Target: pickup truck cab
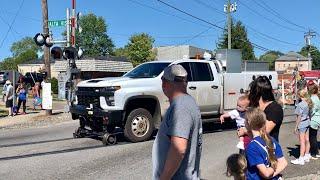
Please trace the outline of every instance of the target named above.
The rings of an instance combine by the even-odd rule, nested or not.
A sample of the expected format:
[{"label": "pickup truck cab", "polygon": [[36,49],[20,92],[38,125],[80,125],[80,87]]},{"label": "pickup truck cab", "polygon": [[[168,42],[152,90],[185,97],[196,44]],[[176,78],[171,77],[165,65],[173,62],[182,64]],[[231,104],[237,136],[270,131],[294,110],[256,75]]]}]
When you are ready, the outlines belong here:
[{"label": "pickup truck cab", "polygon": [[[125,137],[132,142],[144,141],[150,138],[154,130],[159,127],[169,105],[169,101],[162,91],[161,77],[162,77],[164,68],[172,64],[181,64],[186,70],[188,74],[188,85],[187,90],[190,95],[194,97],[201,112],[203,121],[214,121],[218,115],[224,112],[225,106],[229,109],[235,108],[236,104],[236,99],[246,90],[253,77],[259,73],[253,75],[246,73],[237,73],[231,76],[236,78],[233,80],[229,78],[227,83],[233,88],[225,89],[224,78],[227,78],[227,73],[220,72],[217,62],[209,60],[184,59],[175,61],[154,61],[145,63],[138,66],[121,77],[94,79],[80,82],[77,86],[76,97],[74,102],[70,109],[73,119],[80,119],[80,127],[88,126],[95,131],[103,131],[106,129],[111,132],[115,127],[123,128]],[[275,72],[260,72],[260,75],[276,76]],[[244,77],[249,80],[238,79],[239,77]],[[226,104],[225,100],[232,101]]]}]

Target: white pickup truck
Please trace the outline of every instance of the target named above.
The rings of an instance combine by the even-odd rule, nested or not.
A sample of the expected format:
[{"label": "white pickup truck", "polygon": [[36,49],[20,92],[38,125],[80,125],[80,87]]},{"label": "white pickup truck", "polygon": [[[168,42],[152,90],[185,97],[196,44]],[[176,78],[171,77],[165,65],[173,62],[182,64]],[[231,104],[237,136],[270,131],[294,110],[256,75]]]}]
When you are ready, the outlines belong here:
[{"label": "white pickup truck", "polygon": [[163,73],[163,69],[171,64],[180,64],[185,68],[188,73],[188,93],[195,98],[201,112],[203,121],[214,121],[218,115],[222,114],[225,110],[234,109],[236,105],[237,98],[248,89],[249,83],[256,77],[260,75],[267,75],[271,81],[274,88],[277,88],[277,73],[272,71],[260,72],[225,73],[221,72],[221,66],[219,62],[214,60],[206,60],[184,59],[175,61],[158,61],[148,62],[140,65],[135,68],[121,77],[94,79],[80,82],[77,86],[76,97],[74,102],[70,109],[73,119],[80,119],[80,128],[84,128],[88,125],[93,131],[100,132],[112,132],[115,127],[123,128],[125,137],[132,142],[137,142],[146,140],[150,138],[154,130],[159,127],[161,120],[169,106],[168,98],[162,93],[161,78]]}]

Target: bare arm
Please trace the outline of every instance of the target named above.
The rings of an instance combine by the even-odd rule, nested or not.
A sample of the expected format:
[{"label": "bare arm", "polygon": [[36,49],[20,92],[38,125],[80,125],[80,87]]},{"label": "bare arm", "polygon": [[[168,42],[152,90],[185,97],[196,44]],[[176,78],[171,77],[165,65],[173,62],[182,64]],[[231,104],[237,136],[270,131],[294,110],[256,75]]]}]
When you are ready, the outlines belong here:
[{"label": "bare arm", "polygon": [[298,130],[298,126],[301,121],[301,116],[299,115],[297,115],[296,124],[295,128],[295,132],[299,131]]},{"label": "bare arm", "polygon": [[172,178],[175,173],[178,169],[182,160],[183,160],[187,148],[188,140],[186,139],[174,136],[171,136],[171,143],[166,160],[165,164],[164,169],[160,177],[161,180],[168,180]]},{"label": "bare arm", "polygon": [[279,175],[286,167],[288,163],[287,162],[285,158],[283,157],[278,159],[277,160],[277,167],[273,175],[273,177]]},{"label": "bare arm", "polygon": [[221,124],[224,123],[225,118],[229,118],[230,116],[228,112],[226,113],[224,113],[224,114],[220,116],[220,120]]},{"label": "bare arm", "polygon": [[272,120],[267,120],[266,123],[266,131],[268,134],[273,130],[276,125]]},{"label": "bare arm", "polygon": [[264,178],[268,179],[272,177],[273,177],[274,173],[275,172],[273,168],[269,167],[267,167],[263,164],[259,164],[258,166],[257,164],[258,171],[259,169],[259,174]]}]

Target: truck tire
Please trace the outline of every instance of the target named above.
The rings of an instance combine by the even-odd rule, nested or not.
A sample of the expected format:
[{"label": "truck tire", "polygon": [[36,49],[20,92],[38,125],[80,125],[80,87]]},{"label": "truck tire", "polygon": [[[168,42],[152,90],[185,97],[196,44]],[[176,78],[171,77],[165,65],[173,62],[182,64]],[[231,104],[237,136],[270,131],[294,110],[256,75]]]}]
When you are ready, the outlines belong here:
[{"label": "truck tire", "polygon": [[125,137],[130,141],[133,142],[139,142],[148,140],[151,136],[153,132],[154,128],[153,119],[152,121],[152,116],[149,111],[143,108],[139,108],[131,111],[127,117],[124,132]]}]

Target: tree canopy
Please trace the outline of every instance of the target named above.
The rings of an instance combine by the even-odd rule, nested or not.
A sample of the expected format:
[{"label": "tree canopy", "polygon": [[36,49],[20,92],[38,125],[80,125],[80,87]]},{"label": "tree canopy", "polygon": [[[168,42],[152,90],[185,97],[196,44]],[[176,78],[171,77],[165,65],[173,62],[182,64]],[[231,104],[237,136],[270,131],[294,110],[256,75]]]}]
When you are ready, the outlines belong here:
[{"label": "tree canopy", "polygon": [[99,56],[114,55],[114,47],[115,47],[112,41],[108,35],[107,34],[107,25],[103,17],[98,17],[91,13],[81,17],[79,21],[79,24],[82,29],[81,33],[77,32],[76,37],[77,35],[76,45],[77,47],[81,47],[84,51],[84,55],[87,56],[93,56],[91,57]]},{"label": "tree canopy", "polygon": [[38,58],[38,53],[42,51],[41,47],[37,46],[31,37],[26,37],[12,44],[10,49],[12,53],[12,57],[8,57],[3,60],[0,65],[0,69],[3,70],[17,70],[18,68],[17,66],[20,64],[29,62]]},{"label": "tree canopy", "polygon": [[[247,60],[253,60],[255,59],[254,50],[252,45],[247,35],[247,31],[245,27],[241,22],[242,21],[237,21],[235,24],[232,20],[231,27],[231,48],[234,49],[241,49],[242,51],[242,59]],[[220,49],[224,49],[228,48],[228,37],[227,24],[226,27],[218,44],[217,43],[217,48]]]},{"label": "tree canopy", "polygon": [[282,52],[278,51],[267,51],[266,53],[262,54],[259,58],[259,60],[263,61],[267,61],[269,65],[269,70],[274,70],[275,68],[275,60],[281,56],[284,55]]},{"label": "tree canopy", "polygon": [[121,49],[116,52],[118,53],[122,53],[123,55],[128,57],[134,66],[135,66],[147,61],[154,60],[156,55],[155,54],[152,49],[153,47],[154,40],[151,36],[146,33],[139,33],[141,34],[136,34],[132,35],[129,39],[129,43],[126,45],[124,49]]},{"label": "tree canopy", "polygon": [[312,69],[320,69],[320,51],[314,46],[305,46],[303,47],[302,47],[299,53],[304,56],[307,57],[308,57],[308,53],[310,49],[310,53],[312,60]]}]

